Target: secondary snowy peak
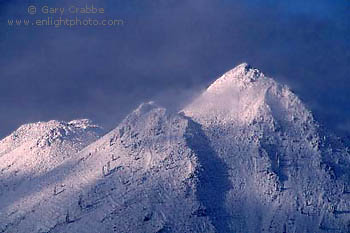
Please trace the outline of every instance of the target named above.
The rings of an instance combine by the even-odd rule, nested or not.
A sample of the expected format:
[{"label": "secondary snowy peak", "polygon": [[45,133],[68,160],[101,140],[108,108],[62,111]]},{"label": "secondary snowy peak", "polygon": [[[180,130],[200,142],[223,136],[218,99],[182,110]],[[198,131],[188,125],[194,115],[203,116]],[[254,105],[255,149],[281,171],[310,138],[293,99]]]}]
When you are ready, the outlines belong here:
[{"label": "secondary snowy peak", "polygon": [[[32,186],[33,190],[40,189],[40,193],[36,193],[19,198],[15,195],[8,195],[0,205],[0,220],[2,229],[9,232],[153,232],[214,232],[214,225],[221,225],[210,213],[211,204],[214,203],[224,216],[221,204],[224,192],[219,195],[213,195],[216,189],[220,192],[224,190],[225,183],[220,182],[222,177],[218,176],[214,179],[212,175],[221,171],[220,164],[215,158],[211,158],[211,151],[205,138],[199,126],[187,118],[178,114],[170,114],[163,108],[159,107],[153,103],[147,103],[141,105],[134,111],[116,128],[95,142],[86,147],[70,160],[62,167],[58,167],[54,173],[47,174],[44,179]],[[20,189],[17,193],[26,193]],[[204,181],[199,181],[202,175]]]},{"label": "secondary snowy peak", "polygon": [[11,183],[11,187],[3,187],[2,191],[9,189],[16,189],[16,185],[29,178],[31,174],[40,175],[50,171],[61,164],[67,159],[71,157],[86,146],[99,138],[103,132],[101,128],[91,123],[91,121],[83,119],[68,122],[64,122],[53,120],[46,122],[41,122],[26,124],[22,126],[5,138],[0,141],[0,177],[1,179],[0,186],[4,183]]},{"label": "secondary snowy peak", "polygon": [[[52,142],[70,140],[78,142],[82,144],[86,145],[91,142],[91,138],[95,138],[102,133],[102,129],[98,126],[93,124],[90,120],[86,119],[80,119],[67,122],[52,120],[47,122],[43,122],[31,123],[20,126],[18,129],[2,140],[0,142],[0,156],[11,151],[24,144],[30,143],[37,142],[37,146],[42,146],[46,145],[49,146]],[[85,143],[85,139],[87,139]]]}]

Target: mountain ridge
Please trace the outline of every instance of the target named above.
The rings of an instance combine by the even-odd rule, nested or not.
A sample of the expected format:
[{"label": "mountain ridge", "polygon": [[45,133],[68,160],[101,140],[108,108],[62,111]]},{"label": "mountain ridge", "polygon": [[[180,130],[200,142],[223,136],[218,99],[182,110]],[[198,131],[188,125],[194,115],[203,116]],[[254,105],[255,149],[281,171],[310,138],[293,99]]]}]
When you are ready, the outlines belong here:
[{"label": "mountain ridge", "polygon": [[[39,176],[20,182],[13,180],[13,176],[6,177],[5,182],[13,184],[14,190],[7,190],[0,197],[3,203],[0,207],[0,231],[5,232],[197,232],[345,232],[349,230],[350,217],[348,213],[350,209],[350,156],[348,150],[332,137],[324,136],[312,114],[289,88],[276,82],[248,64],[243,63],[220,77],[200,96],[178,113],[172,113],[152,102],[142,104],[132,112],[114,129],[102,136],[94,134],[97,126],[86,120],[63,123],[63,128],[72,127],[78,131],[77,142],[93,133],[93,140],[70,154],[49,172],[44,172]],[[65,131],[44,131],[54,139],[66,135]],[[49,144],[37,145],[38,153],[47,147],[57,146],[56,140],[49,140]],[[6,140],[0,140],[0,159],[8,153],[5,145]],[[11,157],[21,156],[21,152],[16,152]],[[24,192],[19,196],[15,194],[20,190]],[[87,135],[78,135],[87,130]]]}]

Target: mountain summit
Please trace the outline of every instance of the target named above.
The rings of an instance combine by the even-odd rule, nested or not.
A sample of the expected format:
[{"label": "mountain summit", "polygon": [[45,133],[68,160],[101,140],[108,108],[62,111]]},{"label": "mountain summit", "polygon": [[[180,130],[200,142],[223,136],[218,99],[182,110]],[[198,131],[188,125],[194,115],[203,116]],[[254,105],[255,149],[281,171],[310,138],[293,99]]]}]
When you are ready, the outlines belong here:
[{"label": "mountain summit", "polygon": [[259,77],[264,76],[261,72],[257,69],[252,68],[249,64],[245,63],[242,63],[231,70],[227,72],[221,77],[214,82],[208,89],[208,91],[213,91],[234,85],[235,86],[239,85],[246,84],[256,81]]},{"label": "mountain summit", "polygon": [[209,121],[217,121],[223,124],[233,122],[240,125],[248,125],[255,121],[263,120],[268,121],[272,120],[272,114],[275,119],[290,122],[294,120],[312,120],[312,115],[295,95],[291,92],[287,86],[280,85],[272,79],[267,77],[257,69],[252,68],[249,64],[244,63],[226,73],[210,85],[204,93],[192,103],[183,110],[188,116],[195,118],[207,119]]},{"label": "mountain summit", "polygon": [[[329,208],[342,209],[342,211],[348,208],[347,195],[344,194],[344,187],[348,187],[349,155],[344,149],[337,152],[326,147],[322,132],[310,113],[294,93],[287,87],[279,84],[259,71],[244,63],[225,74],[217,80],[199,97],[183,109],[183,113],[202,126],[213,150],[218,157],[223,160],[228,167],[228,180],[233,186],[226,192],[225,209],[230,213],[225,216],[230,232],[321,232],[326,229],[345,229],[348,219],[347,215],[334,214]],[[214,212],[213,216],[219,215]]]},{"label": "mountain summit", "polygon": [[[201,95],[176,115],[152,102],[143,104],[131,113],[114,129],[102,137],[96,135],[96,127],[86,120],[74,121],[67,123],[51,122],[41,125],[41,123],[24,126],[0,142],[0,159],[40,158],[44,155],[49,158],[61,158],[59,163],[51,163],[56,160],[43,160],[40,166],[53,169],[30,170],[29,179],[20,179],[14,175],[4,177],[6,188],[0,197],[0,231],[6,232],[210,232],[350,232],[350,163],[348,150],[325,134],[315,121],[311,113],[288,87],[280,84],[244,62],[225,74],[208,87]],[[7,169],[15,165],[6,163],[2,168],[2,174],[10,174]],[[25,159],[18,171],[31,163]],[[47,151],[61,152],[52,154]]]}]

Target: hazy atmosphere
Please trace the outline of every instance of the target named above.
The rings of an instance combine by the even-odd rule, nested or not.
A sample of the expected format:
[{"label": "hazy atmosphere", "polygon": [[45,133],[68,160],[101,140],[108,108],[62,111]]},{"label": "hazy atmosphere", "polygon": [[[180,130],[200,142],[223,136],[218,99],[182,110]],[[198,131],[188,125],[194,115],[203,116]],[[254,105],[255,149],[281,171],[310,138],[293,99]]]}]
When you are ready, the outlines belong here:
[{"label": "hazy atmosphere", "polygon": [[[25,123],[54,119],[65,120],[88,118],[108,129],[115,127],[131,110],[144,101],[153,100],[175,111],[179,109],[219,76],[242,62],[247,62],[280,82],[288,85],[305,102],[315,115],[317,120],[339,134],[350,133],[350,90],[350,30],[350,2],[345,0],[335,1],[279,1],[275,0],[263,1],[249,0],[241,1],[183,0],[151,1],[138,0],[82,1],[12,1],[0,0],[0,78],[0,139]],[[38,12],[44,6],[55,8],[82,7],[86,5],[104,9],[105,13],[98,17],[124,20],[122,25],[112,27],[92,26],[71,27],[37,26],[9,26],[7,20],[44,19],[49,17],[40,11],[35,15],[29,15],[27,9],[29,5],[37,6]],[[58,13],[50,16],[59,17]]]}]

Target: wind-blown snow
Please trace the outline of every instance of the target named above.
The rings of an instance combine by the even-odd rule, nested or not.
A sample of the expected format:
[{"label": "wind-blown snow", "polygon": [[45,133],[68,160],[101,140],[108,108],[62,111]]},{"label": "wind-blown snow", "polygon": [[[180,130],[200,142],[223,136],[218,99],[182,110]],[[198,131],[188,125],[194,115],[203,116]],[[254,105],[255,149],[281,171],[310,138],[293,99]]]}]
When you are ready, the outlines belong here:
[{"label": "wind-blown snow", "polygon": [[2,187],[0,197],[0,231],[6,232],[220,232],[349,232],[350,194],[349,152],[335,137],[325,134],[315,121],[311,113],[288,87],[279,84],[259,71],[244,63],[223,75],[196,99],[178,114],[172,114],[152,102],[141,105],[134,111],[116,128],[97,140],[100,134],[99,128],[87,120],[72,121],[68,123],[54,121],[25,125],[0,142],[0,163]]}]

